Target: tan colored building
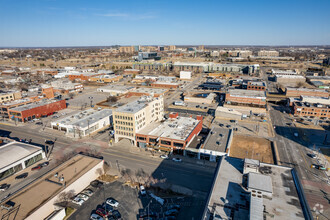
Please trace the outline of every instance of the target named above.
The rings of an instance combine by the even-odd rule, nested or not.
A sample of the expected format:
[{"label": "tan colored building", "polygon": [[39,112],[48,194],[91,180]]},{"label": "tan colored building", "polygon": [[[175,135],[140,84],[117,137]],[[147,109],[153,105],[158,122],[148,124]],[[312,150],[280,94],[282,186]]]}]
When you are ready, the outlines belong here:
[{"label": "tan colored building", "polygon": [[279,52],[274,50],[268,50],[270,51],[262,50],[258,52],[258,56],[261,57],[277,57],[279,56]]},{"label": "tan colored building", "polygon": [[122,53],[134,53],[134,46],[123,46],[119,48],[119,51]]},{"label": "tan colored building", "polygon": [[102,75],[89,78],[89,81],[94,82],[103,83],[107,83],[116,82],[120,81],[123,77],[122,75],[116,75],[112,74],[114,75]]},{"label": "tan colored building", "polygon": [[139,99],[133,102],[129,103],[114,110],[113,111],[113,122],[115,134],[115,143],[124,138],[130,140],[132,144],[136,145],[136,133],[150,124],[161,121],[163,119],[164,111],[164,104],[163,97],[154,98],[150,96],[144,96]]},{"label": "tan colored building", "polygon": [[0,93],[0,103],[9,102],[15,100],[20,99],[22,98],[21,93],[22,92],[16,91],[14,92],[4,93]]},{"label": "tan colored building", "polygon": [[316,89],[298,88],[288,88],[290,87],[286,88],[286,96],[289,97],[295,97],[306,96],[323,97],[328,98],[329,96],[329,92],[323,89]]}]

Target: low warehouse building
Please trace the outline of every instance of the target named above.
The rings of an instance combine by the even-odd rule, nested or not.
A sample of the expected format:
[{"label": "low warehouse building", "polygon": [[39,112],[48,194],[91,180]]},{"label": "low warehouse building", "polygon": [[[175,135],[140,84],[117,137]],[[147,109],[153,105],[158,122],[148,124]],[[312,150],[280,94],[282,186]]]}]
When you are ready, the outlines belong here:
[{"label": "low warehouse building", "polygon": [[230,108],[222,107],[220,106],[216,108],[215,115],[216,118],[225,118],[237,120],[241,120],[243,116],[244,115],[240,112],[234,109]]},{"label": "low warehouse building", "polygon": [[110,96],[116,96],[123,95],[135,89],[135,87],[122,85],[106,85],[108,86],[99,87],[97,90],[97,92],[100,92],[109,93]]},{"label": "low warehouse building", "polygon": [[30,144],[13,141],[13,142],[6,143],[0,147],[0,180],[4,179],[28,167],[45,158],[45,154],[41,148]]},{"label": "low warehouse building", "polygon": [[83,111],[77,114],[70,116],[64,118],[53,122],[51,122],[51,128],[58,130],[65,131],[67,136],[74,137],[83,137],[89,135],[94,132],[102,129],[108,126],[112,123],[112,110],[108,109],[99,110],[89,109],[89,110]]},{"label": "low warehouse building", "polygon": [[329,92],[323,89],[317,89],[299,88],[293,88],[287,87],[286,90],[286,96],[289,97],[295,97],[306,96],[323,97],[328,98],[329,96]]},{"label": "low warehouse building", "polygon": [[202,116],[197,116],[197,120],[189,117],[179,117],[177,113],[171,113],[170,118],[166,121],[162,123],[154,123],[147,126],[136,134],[136,139],[138,147],[155,146],[159,146],[163,150],[171,151],[174,149],[184,149],[188,146],[195,136],[199,134],[202,128]]},{"label": "low warehouse building", "polygon": [[266,104],[266,96],[264,91],[247,90],[237,89],[230,89],[226,95],[226,103],[230,105],[240,105],[245,106],[258,107],[265,108]]},{"label": "low warehouse building", "polygon": [[57,212],[59,208],[56,204],[64,201],[62,195],[70,193],[77,194],[89,186],[90,182],[94,180],[99,176],[98,171],[103,169],[103,160],[101,159],[78,154],[72,158],[53,169],[33,182],[1,202],[0,205],[7,204],[11,204],[11,211],[3,210],[5,209],[0,210],[0,216],[6,215],[6,219],[23,219],[28,220],[45,219],[49,216],[53,216]]},{"label": "low warehouse building", "polygon": [[59,111],[66,108],[66,101],[64,100],[49,100],[45,99],[35,103],[32,103],[25,105],[13,108],[8,110],[9,118],[11,119],[20,122],[26,122],[31,120],[35,118],[39,118],[45,116],[51,115],[55,112]]}]

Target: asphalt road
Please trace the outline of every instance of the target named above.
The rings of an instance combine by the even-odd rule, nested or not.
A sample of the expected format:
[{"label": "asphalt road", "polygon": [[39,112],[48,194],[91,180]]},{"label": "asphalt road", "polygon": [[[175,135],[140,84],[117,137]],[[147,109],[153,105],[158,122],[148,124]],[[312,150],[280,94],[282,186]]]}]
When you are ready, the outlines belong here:
[{"label": "asphalt road", "polygon": [[163,179],[170,184],[177,185],[195,191],[203,196],[207,193],[212,183],[215,168],[215,164],[211,167],[196,164],[196,161],[188,158],[183,158],[183,163],[176,163],[171,160],[164,160],[160,158],[152,158],[149,152],[141,152],[139,153],[127,151],[127,149],[123,149],[119,146],[115,147],[108,147],[106,142],[98,141],[91,139],[79,140],[75,141],[66,137],[57,136],[56,138],[50,134],[42,132],[42,129],[37,126],[33,129],[27,129],[26,125],[25,127],[17,126],[17,127],[0,124],[0,129],[10,131],[10,136],[26,139],[32,139],[32,142],[40,145],[44,144],[45,140],[55,140],[55,142],[52,154],[50,158],[54,155],[65,152],[68,153],[78,148],[84,148],[91,149],[99,153],[103,156],[105,161],[109,162],[112,168],[118,170],[118,169],[128,168],[133,171],[136,170],[141,169],[158,179]]}]

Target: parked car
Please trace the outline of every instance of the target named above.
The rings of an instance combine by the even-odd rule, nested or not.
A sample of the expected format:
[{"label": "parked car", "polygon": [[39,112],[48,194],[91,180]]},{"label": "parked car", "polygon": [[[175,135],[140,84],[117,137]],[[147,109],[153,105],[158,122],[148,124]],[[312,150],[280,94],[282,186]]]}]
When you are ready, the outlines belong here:
[{"label": "parked car", "polygon": [[167,216],[175,216],[179,214],[179,211],[176,209],[172,209],[170,210],[169,210],[164,213],[166,217]]},{"label": "parked car", "polygon": [[181,206],[179,205],[171,205],[166,208],[169,210],[175,209],[179,211],[181,208]]},{"label": "parked car", "polygon": [[166,155],[160,155],[160,158],[164,159],[168,159],[168,156]]},{"label": "parked car", "polygon": [[91,196],[92,196],[94,192],[92,191],[94,190],[88,189],[84,189],[86,190],[82,191],[82,193],[90,197]]},{"label": "parked car", "polygon": [[107,212],[103,209],[102,208],[98,208],[96,211],[96,214],[100,215],[101,217],[106,218],[108,216],[108,212]]},{"label": "parked car", "polygon": [[146,191],[144,186],[142,184],[140,187],[140,193],[142,196],[146,195]]},{"label": "parked car", "polygon": [[118,210],[114,210],[112,213],[112,216],[117,220],[121,219],[121,215],[119,211]]},{"label": "parked car", "polygon": [[55,142],[51,140],[45,140],[45,144],[50,145],[54,145]]},{"label": "parked car", "polygon": [[93,214],[90,216],[90,220],[103,220],[103,218],[97,214]]},{"label": "parked car", "polygon": [[103,185],[103,182],[102,182],[98,180],[95,180],[90,183],[90,184],[92,187],[99,188]]},{"label": "parked car", "polygon": [[175,162],[182,162],[182,159],[178,158],[173,158],[172,160]]},{"label": "parked car", "polygon": [[37,165],[37,166],[31,168],[32,171],[37,170],[39,170],[43,167],[41,165]]},{"label": "parked car", "polygon": [[15,179],[23,179],[27,177],[28,175],[27,171],[26,173],[21,174],[15,177]]},{"label": "parked car", "polygon": [[322,165],[313,164],[312,163],[311,168],[314,168],[320,170],[327,170],[327,168]]},{"label": "parked car", "polygon": [[81,206],[85,201],[83,199],[76,197],[71,201],[74,203]]},{"label": "parked car", "polygon": [[0,185],[0,191],[6,191],[10,186],[10,184],[5,184],[7,183]]},{"label": "parked car", "polygon": [[108,198],[106,201],[106,203],[113,207],[118,207],[119,204],[120,203],[113,198]]},{"label": "parked car", "polygon": [[42,125],[44,123],[40,122],[36,122],[36,125]]},{"label": "parked car", "polygon": [[10,201],[8,201],[0,206],[2,207],[0,208],[4,209],[8,210],[8,211],[12,209],[15,205],[15,202],[8,200]]},{"label": "parked car", "polygon": [[40,164],[39,165],[43,167],[45,167],[49,165],[49,162],[47,161],[45,162],[44,162]]},{"label": "parked car", "polygon": [[310,153],[307,154],[307,155],[312,158],[316,158],[317,157],[316,154]]},{"label": "parked car", "polygon": [[114,209],[112,206],[106,203],[103,203],[102,208],[109,213],[110,211],[111,213]]},{"label": "parked car", "polygon": [[77,197],[84,200],[85,201],[87,201],[89,198],[90,197],[84,194],[81,194],[81,193],[76,196]]}]

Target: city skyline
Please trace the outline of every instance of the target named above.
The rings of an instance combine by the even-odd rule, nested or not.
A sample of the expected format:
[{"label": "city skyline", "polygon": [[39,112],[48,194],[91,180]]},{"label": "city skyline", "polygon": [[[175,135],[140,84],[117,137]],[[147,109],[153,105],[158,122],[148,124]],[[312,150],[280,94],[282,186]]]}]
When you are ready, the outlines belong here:
[{"label": "city skyline", "polygon": [[269,46],[330,45],[330,29],[328,23],[330,16],[327,12],[330,2],[321,0],[315,2],[307,1],[274,1],[270,2],[252,1],[237,1],[233,2],[215,1],[208,1],[203,4],[199,1],[183,1],[177,2],[173,1],[161,2],[147,1],[139,2],[129,1],[123,2],[103,1],[94,2],[86,1],[72,1],[68,3],[60,0],[34,1],[12,1],[0,0],[0,19],[3,21],[0,26],[3,33],[0,37],[0,47],[61,47],[94,46],[129,45],[242,45],[250,46],[254,45]]}]

